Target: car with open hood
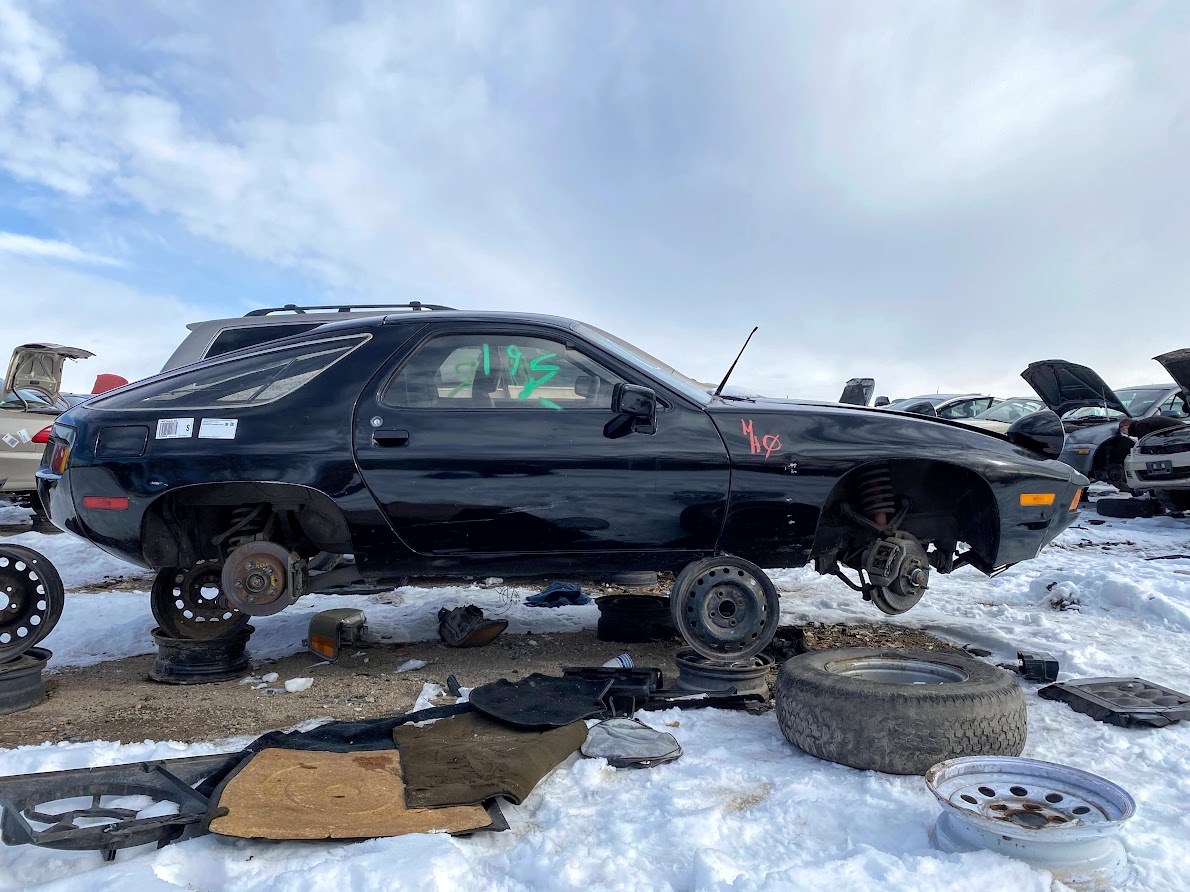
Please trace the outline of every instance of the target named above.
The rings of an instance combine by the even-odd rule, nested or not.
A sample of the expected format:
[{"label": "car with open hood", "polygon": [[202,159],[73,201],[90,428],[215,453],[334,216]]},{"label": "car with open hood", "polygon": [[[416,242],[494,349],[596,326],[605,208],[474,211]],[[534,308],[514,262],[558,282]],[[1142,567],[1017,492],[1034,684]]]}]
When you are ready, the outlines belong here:
[{"label": "car with open hood", "polygon": [[[1177,511],[1190,511],[1190,422],[1179,427],[1172,427],[1156,431],[1140,438],[1124,462],[1127,486],[1135,491],[1150,491],[1169,509]],[[1173,351],[1154,358],[1163,365],[1181,388],[1184,395],[1190,395],[1190,348]]]},{"label": "car with open hood", "polygon": [[63,368],[66,361],[85,359],[94,355],[87,350],[53,344],[24,344],[13,349],[0,394],[0,490],[5,496],[35,507],[36,473],[54,419],[72,406],[71,402],[61,393]]},{"label": "car with open hood", "polygon": [[1032,363],[1022,372],[1022,376],[1049,408],[1062,418],[1067,435],[1060,459],[1093,480],[1105,482],[1124,490],[1128,489],[1123,461],[1132,444],[1119,437],[1119,421],[1123,418],[1145,418],[1159,415],[1174,418],[1190,418],[1190,403],[1186,392],[1177,383],[1138,385],[1113,391],[1092,368],[1064,360],[1045,360]]},{"label": "car with open hood", "polygon": [[[671,603],[684,634],[725,655],[744,652],[769,640],[778,623],[777,591],[760,567],[812,566],[840,578],[886,614],[906,611],[926,592],[931,574],[969,565],[989,574],[1033,557],[1073,521],[1086,479],[1059,461],[1062,425],[1047,412],[1003,437],[936,418],[823,402],[718,396],[622,339],[585,323],[550,316],[435,310],[347,320],[163,373],[83,403],[57,419],[39,473],[39,490],[55,524],[130,562],[158,570],[151,602],[161,628],[180,637],[214,637],[282,609],[306,592],[346,592],[417,577],[577,575],[649,570],[681,570]],[[309,561],[321,552],[354,557],[348,565],[321,573]]]}]

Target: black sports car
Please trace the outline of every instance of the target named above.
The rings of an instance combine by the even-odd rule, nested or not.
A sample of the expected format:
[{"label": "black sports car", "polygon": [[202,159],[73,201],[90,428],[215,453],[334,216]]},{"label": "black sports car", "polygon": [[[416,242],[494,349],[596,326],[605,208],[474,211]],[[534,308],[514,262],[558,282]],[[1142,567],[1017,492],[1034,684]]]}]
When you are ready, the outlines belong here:
[{"label": "black sports car", "polygon": [[[761,567],[813,565],[840,577],[887,614],[906,611],[923,595],[931,568],[944,573],[968,563],[987,573],[1030,558],[1072,522],[1085,478],[1057,460],[1062,427],[1050,412],[1030,417],[1006,438],[938,419],[830,403],[716,397],[656,358],[595,327],[558,317],[434,310],[355,319],[185,366],[96,398],[65,413],[54,426],[39,475],[39,491],[54,523],[129,561],[160,570],[153,597],[154,613],[168,633],[205,639],[230,631],[253,615],[274,614],[308,591],[347,591],[413,577],[472,575],[575,575],[637,570],[681,570],[670,604],[687,640],[708,654],[739,656],[757,652],[777,628],[777,594]],[[346,554],[355,560],[328,570]]]}]

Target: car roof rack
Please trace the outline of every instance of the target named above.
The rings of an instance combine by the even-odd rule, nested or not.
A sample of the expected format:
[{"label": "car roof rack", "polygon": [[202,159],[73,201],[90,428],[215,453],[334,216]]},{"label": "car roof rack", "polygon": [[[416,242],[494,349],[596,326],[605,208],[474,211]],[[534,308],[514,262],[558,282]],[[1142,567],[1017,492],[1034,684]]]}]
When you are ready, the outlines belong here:
[{"label": "car roof rack", "polygon": [[337,305],[299,306],[295,304],[288,304],[281,307],[261,308],[246,313],[245,317],[255,317],[264,316],[276,313],[286,313],[305,314],[311,312],[333,312],[346,313],[367,310],[388,310],[407,309],[412,311],[431,310],[448,311],[456,309],[448,306],[433,304],[427,304],[417,301],[412,301],[408,303],[368,305]]}]

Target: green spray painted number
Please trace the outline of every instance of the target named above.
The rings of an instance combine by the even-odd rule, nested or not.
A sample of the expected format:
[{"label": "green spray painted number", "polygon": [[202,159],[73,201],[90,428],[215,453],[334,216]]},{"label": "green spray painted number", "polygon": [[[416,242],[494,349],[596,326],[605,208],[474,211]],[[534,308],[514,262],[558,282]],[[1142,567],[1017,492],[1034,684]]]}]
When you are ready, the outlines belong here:
[{"label": "green spray painted number", "polygon": [[[509,379],[511,384],[522,388],[518,400],[528,400],[535,390],[553,378],[559,372],[559,366],[546,362],[558,356],[556,352],[544,353],[527,361],[524,353],[516,344],[506,346],[504,352],[509,362]],[[448,397],[455,397],[465,389],[473,389],[481,359],[459,361],[453,368],[460,382],[449,392]],[[482,368],[485,375],[491,375],[491,344],[481,344]],[[560,411],[562,407],[545,397],[535,396],[539,405]]]}]

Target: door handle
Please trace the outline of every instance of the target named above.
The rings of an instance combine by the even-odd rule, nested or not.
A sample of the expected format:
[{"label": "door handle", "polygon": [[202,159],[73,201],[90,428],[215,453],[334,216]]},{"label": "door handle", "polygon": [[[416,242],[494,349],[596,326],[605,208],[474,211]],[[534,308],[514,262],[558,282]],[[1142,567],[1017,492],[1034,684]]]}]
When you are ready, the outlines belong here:
[{"label": "door handle", "polygon": [[409,444],[410,436],[408,430],[374,430],[372,434],[372,441],[374,446],[381,447],[403,447]]}]

